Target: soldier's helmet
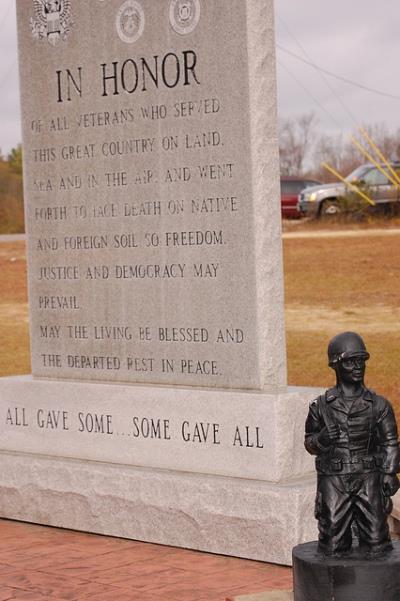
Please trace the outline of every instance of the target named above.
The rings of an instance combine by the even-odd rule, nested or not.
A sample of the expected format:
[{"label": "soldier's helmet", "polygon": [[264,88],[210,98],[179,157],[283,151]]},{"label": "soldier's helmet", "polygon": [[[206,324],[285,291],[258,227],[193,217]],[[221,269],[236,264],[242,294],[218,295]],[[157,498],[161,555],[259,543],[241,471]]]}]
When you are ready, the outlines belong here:
[{"label": "soldier's helmet", "polygon": [[328,356],[329,366],[334,368],[337,363],[345,359],[353,357],[361,357],[368,361],[370,354],[367,352],[365,344],[361,336],[354,332],[345,332],[335,336],[330,342],[328,346]]}]

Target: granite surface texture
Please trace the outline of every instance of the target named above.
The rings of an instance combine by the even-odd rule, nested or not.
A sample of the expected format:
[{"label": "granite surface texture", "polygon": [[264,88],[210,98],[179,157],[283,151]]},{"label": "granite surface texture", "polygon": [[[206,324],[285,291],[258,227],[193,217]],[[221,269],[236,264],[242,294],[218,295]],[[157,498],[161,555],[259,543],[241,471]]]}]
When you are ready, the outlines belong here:
[{"label": "granite surface texture", "polygon": [[315,494],[315,477],[278,484],[240,479],[120,466],[96,462],[1,452],[2,474],[0,484],[0,514],[6,518],[193,549],[282,564],[290,565],[292,547],[298,542],[316,538],[316,524],[313,518],[313,502]]},{"label": "granite surface texture", "polygon": [[127,0],[48,2],[17,0],[27,239],[32,371],[34,378],[8,378],[0,380],[0,446],[2,473],[0,480],[0,513],[6,517],[280,563],[290,563],[292,545],[314,536],[312,459],[303,452],[303,426],[308,403],[320,392],[316,389],[287,388],[276,96],[273,0]]}]

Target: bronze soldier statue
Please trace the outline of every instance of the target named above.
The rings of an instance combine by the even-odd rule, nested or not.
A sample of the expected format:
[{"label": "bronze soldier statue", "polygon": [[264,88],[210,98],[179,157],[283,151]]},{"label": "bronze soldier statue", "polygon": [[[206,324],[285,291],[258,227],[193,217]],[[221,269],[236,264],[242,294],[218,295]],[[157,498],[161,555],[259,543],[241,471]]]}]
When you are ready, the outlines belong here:
[{"label": "bronze soldier statue", "polygon": [[316,466],[318,478],[315,513],[318,520],[319,533],[318,548],[324,555],[345,555],[351,551],[353,532],[358,536],[360,548],[371,558],[385,554],[392,548],[387,520],[392,507],[391,496],[395,494],[400,485],[397,475],[400,457],[397,428],[392,406],[387,400],[366,387],[364,383],[365,363],[370,356],[361,337],[353,332],[345,332],[334,337],[328,345],[329,366],[336,372],[336,386],[317,398],[310,406],[306,424],[305,446],[309,453],[316,455]]}]

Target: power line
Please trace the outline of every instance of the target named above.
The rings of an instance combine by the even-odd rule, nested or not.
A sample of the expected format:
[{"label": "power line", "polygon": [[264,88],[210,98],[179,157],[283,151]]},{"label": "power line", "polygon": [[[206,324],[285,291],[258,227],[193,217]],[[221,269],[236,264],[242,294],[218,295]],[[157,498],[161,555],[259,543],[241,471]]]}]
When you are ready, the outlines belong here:
[{"label": "power line", "polygon": [[375,94],[397,100],[400,100],[400,96],[384,92],[364,85],[353,81],[345,77],[338,75],[319,66],[312,62],[305,59],[301,57],[295,53],[277,44],[277,48],[283,52],[302,62],[311,66],[315,69],[341,81],[353,86]]},{"label": "power line", "polygon": [[281,60],[277,59],[279,66],[283,68],[296,82],[306,93],[321,110],[325,112],[337,127],[342,128],[342,126],[337,120],[323,105],[304,85],[293,73]]},{"label": "power line", "polygon": [[[354,124],[357,125],[357,121],[352,112],[342,99],[336,92],[325,75],[322,71],[317,71],[319,75],[323,81],[330,91],[335,97],[346,113]],[[313,62],[309,54],[282,18],[283,17],[279,17],[280,20],[289,34],[295,42],[309,62]]]}]

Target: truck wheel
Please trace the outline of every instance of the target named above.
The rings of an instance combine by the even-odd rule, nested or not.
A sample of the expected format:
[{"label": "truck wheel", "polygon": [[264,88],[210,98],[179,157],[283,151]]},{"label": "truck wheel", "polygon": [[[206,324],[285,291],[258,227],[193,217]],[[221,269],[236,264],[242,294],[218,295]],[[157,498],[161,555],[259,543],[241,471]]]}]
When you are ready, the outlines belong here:
[{"label": "truck wheel", "polygon": [[323,202],[320,211],[320,216],[323,217],[330,217],[335,216],[341,213],[341,210],[339,205],[336,199],[330,199]]}]

